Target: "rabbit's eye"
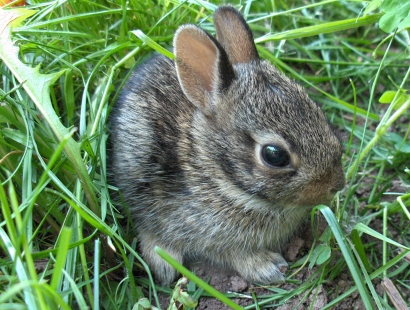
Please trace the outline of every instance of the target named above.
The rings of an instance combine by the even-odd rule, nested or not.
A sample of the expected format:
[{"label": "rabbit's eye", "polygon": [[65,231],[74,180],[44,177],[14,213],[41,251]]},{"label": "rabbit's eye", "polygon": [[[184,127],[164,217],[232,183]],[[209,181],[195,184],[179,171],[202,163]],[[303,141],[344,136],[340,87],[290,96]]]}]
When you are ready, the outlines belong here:
[{"label": "rabbit's eye", "polygon": [[272,145],[265,145],[262,149],[261,153],[262,157],[266,164],[276,167],[285,167],[289,165],[290,163],[290,157],[286,150],[278,146]]}]

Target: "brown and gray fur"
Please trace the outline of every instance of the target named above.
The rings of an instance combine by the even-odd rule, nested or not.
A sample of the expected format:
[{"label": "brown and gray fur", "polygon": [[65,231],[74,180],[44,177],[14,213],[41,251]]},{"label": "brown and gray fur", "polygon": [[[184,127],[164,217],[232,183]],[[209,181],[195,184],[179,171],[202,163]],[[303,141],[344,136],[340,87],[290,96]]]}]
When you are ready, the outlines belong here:
[{"label": "brown and gray fur", "polygon": [[[176,271],[154,252],[155,245],[162,247],[181,263],[188,258],[201,258],[235,270],[247,280],[265,283],[281,283],[285,278],[280,270],[287,263],[278,252],[281,246],[309,216],[311,208],[322,203],[327,204],[338,190],[343,188],[345,181],[341,163],[342,149],[324,114],[300,86],[283,75],[269,63],[259,59],[250,29],[238,11],[230,6],[223,6],[216,11],[214,17],[217,39],[194,25],[184,25],[177,30],[174,40],[175,63],[166,57],[157,55],[133,72],[113,110],[110,120],[111,132],[111,147],[110,168],[113,182],[122,192],[137,230],[143,257],[161,283],[171,283],[177,275]],[[279,146],[287,152],[291,164],[284,167],[269,166],[261,156],[261,148],[266,144]]]}]

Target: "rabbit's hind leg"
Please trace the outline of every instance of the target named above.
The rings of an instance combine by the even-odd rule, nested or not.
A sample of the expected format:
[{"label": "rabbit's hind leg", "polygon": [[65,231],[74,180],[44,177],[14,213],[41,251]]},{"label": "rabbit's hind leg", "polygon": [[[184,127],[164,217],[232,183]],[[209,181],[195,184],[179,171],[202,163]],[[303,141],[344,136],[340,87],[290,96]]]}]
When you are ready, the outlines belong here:
[{"label": "rabbit's hind leg", "polygon": [[148,264],[151,270],[154,274],[156,279],[163,285],[168,285],[176,279],[178,272],[155,252],[155,245],[163,249],[177,261],[182,264],[183,258],[181,252],[175,250],[164,244],[159,240],[150,236],[139,233],[140,241],[140,247],[144,261]]}]

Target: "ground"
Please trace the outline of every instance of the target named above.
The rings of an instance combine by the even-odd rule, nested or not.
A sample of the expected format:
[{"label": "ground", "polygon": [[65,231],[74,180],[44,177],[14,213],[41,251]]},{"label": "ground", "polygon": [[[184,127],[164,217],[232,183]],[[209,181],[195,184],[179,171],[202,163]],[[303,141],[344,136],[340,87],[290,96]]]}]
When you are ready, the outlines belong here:
[{"label": "ground", "polygon": [[[213,287],[222,292],[237,293],[242,297],[232,299],[241,306],[246,306],[254,303],[251,293],[253,291],[257,296],[270,295],[274,293],[266,288],[262,288],[246,281],[235,273],[224,270],[203,262],[197,262],[193,268],[198,276],[204,279],[210,278],[210,283]],[[340,273],[333,281],[325,281],[318,287],[318,291],[314,290],[306,297],[306,291],[305,290],[298,296],[289,299],[286,304],[280,305],[276,305],[272,303],[268,309],[290,310],[294,309],[298,310],[309,309],[317,310],[321,309],[332,300],[354,286],[354,282],[347,267],[344,272]],[[303,256],[312,246],[313,234],[308,224],[306,226],[299,234],[290,240],[283,252],[284,257],[290,264]],[[365,309],[358,292],[355,292],[336,305],[331,308],[335,310],[352,309]],[[197,309],[201,310],[206,309],[221,310],[230,308],[217,300],[213,298],[201,297]],[[293,278],[299,281],[299,285],[308,280],[315,271],[315,267],[312,269],[305,267]],[[377,292],[381,296],[385,291],[381,283],[381,279],[377,278],[373,280]],[[373,219],[371,227],[377,230],[382,228],[382,221],[379,219]],[[279,287],[284,290],[291,290],[297,288],[298,284],[286,283]],[[161,304],[164,309],[169,302],[169,296],[160,295]],[[325,220],[320,220],[318,225],[320,226],[319,230],[323,232],[327,225]],[[401,292],[403,297],[407,303],[410,302],[410,292]],[[368,242],[373,242],[372,237],[363,239]],[[287,275],[291,274],[295,270],[288,270]]]}]

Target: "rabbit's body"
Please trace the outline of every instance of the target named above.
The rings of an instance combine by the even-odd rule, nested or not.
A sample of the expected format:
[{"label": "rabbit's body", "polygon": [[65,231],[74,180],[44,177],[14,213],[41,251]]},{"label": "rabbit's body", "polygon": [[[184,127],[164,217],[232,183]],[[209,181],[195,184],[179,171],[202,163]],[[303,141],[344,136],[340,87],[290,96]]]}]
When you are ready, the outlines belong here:
[{"label": "rabbit's body", "polygon": [[[284,241],[297,230],[301,222],[307,219],[312,206],[322,203],[329,203],[335,192],[344,186],[344,178],[341,163],[341,146],[321,111],[300,86],[287,78],[267,62],[259,60],[249,28],[236,10],[229,6],[220,8],[215,14],[215,24],[219,43],[198,27],[186,26],[179,29],[174,41],[177,64],[163,56],[156,56],[135,71],[124,88],[111,117],[111,171],[116,186],[121,190],[135,224],[144,258],[162,282],[169,283],[176,277],[176,271],[153,252],[155,245],[162,247],[181,263],[187,257],[203,258],[238,271],[245,279],[267,283],[284,281],[280,268],[287,266],[284,260],[277,252]],[[230,28],[236,29],[235,35],[241,38],[239,43],[229,35]]]}]

